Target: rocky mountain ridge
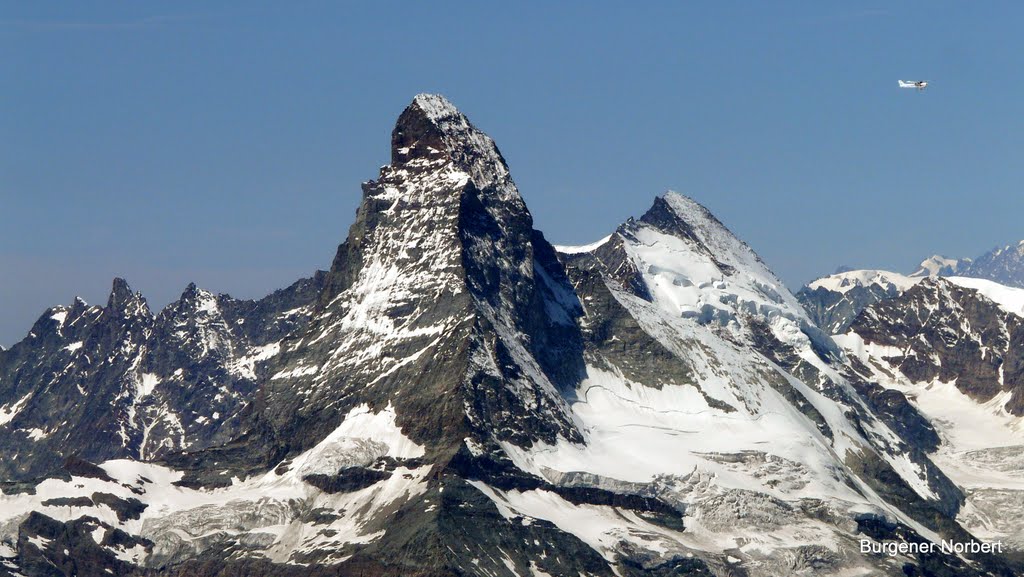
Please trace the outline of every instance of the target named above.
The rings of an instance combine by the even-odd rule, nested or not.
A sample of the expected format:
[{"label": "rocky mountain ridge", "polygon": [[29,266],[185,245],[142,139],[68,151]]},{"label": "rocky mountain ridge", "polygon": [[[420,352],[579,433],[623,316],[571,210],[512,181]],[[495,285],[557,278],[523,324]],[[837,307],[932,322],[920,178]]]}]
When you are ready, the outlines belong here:
[{"label": "rocky mountain ridge", "polygon": [[0,421],[9,433],[0,440],[4,453],[17,457],[0,460],[0,473],[6,482],[28,481],[53,472],[70,456],[97,462],[115,458],[154,459],[174,451],[223,444],[237,433],[240,412],[247,406],[256,387],[262,362],[285,336],[308,321],[313,301],[327,277],[322,272],[257,301],[239,301],[227,295],[214,295],[191,284],[178,299],[154,316],[141,294],[133,292],[123,279],[115,279],[106,306],[91,306],[77,298],[72,305],[49,308],[34,325],[27,338],[0,354]]},{"label": "rocky mountain ridge", "polygon": [[[1024,288],[1024,240],[1011,244],[997,247],[976,258],[952,258],[937,254],[924,259],[916,270],[906,276],[915,277],[960,276],[989,280],[1011,287]],[[848,268],[835,273],[850,271],[854,269]]]},{"label": "rocky mountain ridge", "polygon": [[1007,286],[1024,288],[1024,240],[1016,243],[996,248],[974,260],[962,271],[962,276],[991,280]]},{"label": "rocky mountain ridge", "polygon": [[878,297],[857,307],[824,309],[822,303],[852,303],[841,291],[853,292],[840,274],[820,279],[797,294],[812,315],[832,314],[843,321],[835,325],[835,337],[860,376],[877,383],[889,393],[902,394],[934,426],[939,439],[932,454],[933,461],[964,491],[966,501],[957,516],[961,525],[983,538],[1018,544],[1024,540],[1024,528],[1017,520],[1024,509],[1024,486],[1020,482],[1019,460],[1024,442],[1020,434],[1024,393],[1021,372],[1024,356],[1020,326],[1024,321],[1024,290],[986,280],[967,277],[902,278],[909,282],[892,283],[899,275],[874,271],[855,271],[849,274],[870,281],[855,288],[873,287]]}]

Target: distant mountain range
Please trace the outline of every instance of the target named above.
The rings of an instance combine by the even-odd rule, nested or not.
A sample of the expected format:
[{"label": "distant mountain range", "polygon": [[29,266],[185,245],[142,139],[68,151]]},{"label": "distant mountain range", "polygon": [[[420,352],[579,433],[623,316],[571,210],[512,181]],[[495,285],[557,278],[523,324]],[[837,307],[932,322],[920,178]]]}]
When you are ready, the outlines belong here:
[{"label": "distant mountain range", "polygon": [[963,276],[991,280],[1007,286],[1024,288],[1024,239],[1014,244],[998,247],[975,259],[953,259],[937,255],[925,259],[920,266],[911,276]]},{"label": "distant mountain range", "polygon": [[846,266],[838,267],[835,273],[812,281],[796,294],[816,323],[831,334],[842,333],[860,312],[871,304],[897,296],[922,278],[959,277],[989,280],[1007,287],[1024,288],[1024,240],[1018,243],[995,249],[973,260],[969,258],[955,259],[935,254],[922,261],[916,270],[908,274],[872,269],[857,270]]},{"label": "distant mountain range", "polygon": [[[178,300],[156,314],[119,278],[104,307],[78,302],[45,310],[26,338],[0,355],[0,575],[19,576],[543,576],[1016,575],[1024,571],[1023,429],[1024,401],[1024,290],[976,279],[935,277],[960,272],[961,262],[929,259],[918,276],[855,270],[823,278],[792,295],[755,252],[696,200],[670,191],[601,240],[579,247],[552,246],[537,229],[496,144],[442,96],[422,94],[401,113],[391,135],[391,162],[362,187],[362,204],[330,267],[258,301],[242,301],[189,286]],[[1007,543],[1003,553],[916,550],[895,556],[864,550],[864,543],[998,540]],[[985,271],[1011,271],[1006,251],[985,261]]]},{"label": "distant mountain range", "polygon": [[[905,276],[885,271],[861,270],[827,276],[811,283],[796,294],[814,321],[831,333],[860,375],[892,392],[902,393],[933,426],[942,442],[930,454],[932,460],[964,492],[965,500],[956,517],[961,526],[980,538],[1011,543],[1016,550],[1024,546],[1024,523],[1018,521],[1024,512],[1024,406],[1024,289],[984,279],[967,276]],[[984,270],[971,265],[961,272]]]}]

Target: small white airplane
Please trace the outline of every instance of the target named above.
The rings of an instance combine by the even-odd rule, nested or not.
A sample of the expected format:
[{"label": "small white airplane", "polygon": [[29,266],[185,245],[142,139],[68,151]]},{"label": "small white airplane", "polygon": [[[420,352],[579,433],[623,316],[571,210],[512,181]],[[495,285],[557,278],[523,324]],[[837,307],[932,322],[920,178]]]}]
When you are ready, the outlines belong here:
[{"label": "small white airplane", "polygon": [[928,86],[928,81],[907,81],[899,80],[899,88],[916,88],[919,92],[924,90]]}]

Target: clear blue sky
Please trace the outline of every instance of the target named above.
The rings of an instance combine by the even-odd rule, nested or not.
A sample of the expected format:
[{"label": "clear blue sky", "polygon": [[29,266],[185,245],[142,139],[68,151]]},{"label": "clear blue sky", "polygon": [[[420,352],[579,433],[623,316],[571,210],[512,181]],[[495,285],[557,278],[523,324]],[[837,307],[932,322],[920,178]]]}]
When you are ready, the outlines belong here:
[{"label": "clear blue sky", "polygon": [[[677,2],[636,6],[632,3],[393,3],[21,2],[0,2],[0,343],[8,345],[22,337],[43,309],[78,296],[104,303],[113,276],[123,276],[158,308],[177,296],[188,282],[241,297],[258,297],[328,264],[352,220],[362,182],[388,161],[389,133],[398,114],[418,91],[443,92],[497,141],[540,228],[555,243],[583,243],[604,236],[630,215],[639,215],[667,188],[695,197],[755,248],[792,288],[841,264],[907,270],[932,253],[971,257],[1024,236],[1022,182],[1024,10],[1017,2]],[[925,94],[896,88],[899,78],[933,81]]]}]

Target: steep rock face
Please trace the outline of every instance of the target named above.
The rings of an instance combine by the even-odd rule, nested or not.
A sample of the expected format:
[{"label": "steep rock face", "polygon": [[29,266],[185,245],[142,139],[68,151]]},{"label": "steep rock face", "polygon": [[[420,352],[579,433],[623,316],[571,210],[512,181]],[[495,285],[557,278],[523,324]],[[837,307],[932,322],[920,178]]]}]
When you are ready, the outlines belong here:
[{"label": "steep rock face", "polygon": [[14,459],[2,459],[5,479],[24,479],[42,475],[59,467],[63,451],[86,453],[101,461],[120,455],[129,441],[134,392],[140,386],[142,377],[136,370],[145,352],[141,346],[152,334],[152,317],[143,298],[131,292],[124,280],[116,279],[106,307],[89,306],[79,299],[69,307],[56,307],[49,310],[36,322],[27,338],[0,354],[0,398],[7,434],[0,437],[4,454],[17,455]]},{"label": "steep rock face", "polygon": [[307,449],[334,428],[350,406],[368,401],[376,410],[394,402],[402,429],[441,458],[450,458],[469,434],[529,445],[533,438],[576,437],[559,390],[572,388],[579,377],[581,346],[574,319],[580,309],[549,244],[532,227],[532,220],[494,143],[442,97],[421,94],[400,116],[392,137],[392,164],[382,169],[379,179],[363,184],[364,199],[346,242],[339,249],[314,319],[304,333],[286,341],[261,401],[258,418],[289,444],[286,454]]},{"label": "steep rock face", "polygon": [[173,450],[210,446],[229,440],[237,431],[239,411],[250,402],[257,380],[257,366],[277,348],[274,340],[307,322],[309,305],[325,276],[321,273],[258,301],[238,301],[226,295],[215,296],[191,285],[180,298],[154,317],[142,296],[132,291],[123,279],[115,279],[106,307],[90,306],[82,301],[48,310],[36,323],[27,338],[0,354],[0,423],[2,451],[17,458],[0,460],[0,474],[7,481],[27,480],[58,472],[65,458],[75,456],[95,461],[126,457],[152,459]]},{"label": "steep rock face", "polygon": [[[265,482],[289,484],[306,506],[324,502],[331,514],[325,524],[296,515],[287,539],[317,542],[319,547],[274,552],[276,561],[336,563],[341,550],[352,556],[348,564],[370,567],[396,563],[403,571],[508,570],[504,561],[486,548],[497,535],[519,535],[517,545],[504,555],[521,570],[528,571],[531,559],[557,574],[596,565],[598,575],[609,572],[598,556],[570,534],[552,540],[552,527],[541,524],[498,532],[492,523],[505,521],[486,496],[465,481],[481,476],[502,476],[513,483],[536,487],[545,482],[513,467],[500,447],[581,439],[566,402],[582,377],[582,341],[576,320],[581,308],[553,249],[537,231],[494,143],[442,97],[420,94],[400,116],[392,136],[392,164],[383,168],[377,180],[363,184],[363,200],[345,243],[340,246],[309,324],[282,341],[239,437],[221,447],[169,457],[169,464],[189,470],[182,484],[195,488],[225,486],[233,475],[263,477]],[[350,430],[356,415],[388,415],[394,442],[366,435],[374,431]],[[337,502],[384,492],[388,495],[345,511]],[[335,527],[359,525],[361,541]],[[405,489],[388,493],[397,484]]]}]

